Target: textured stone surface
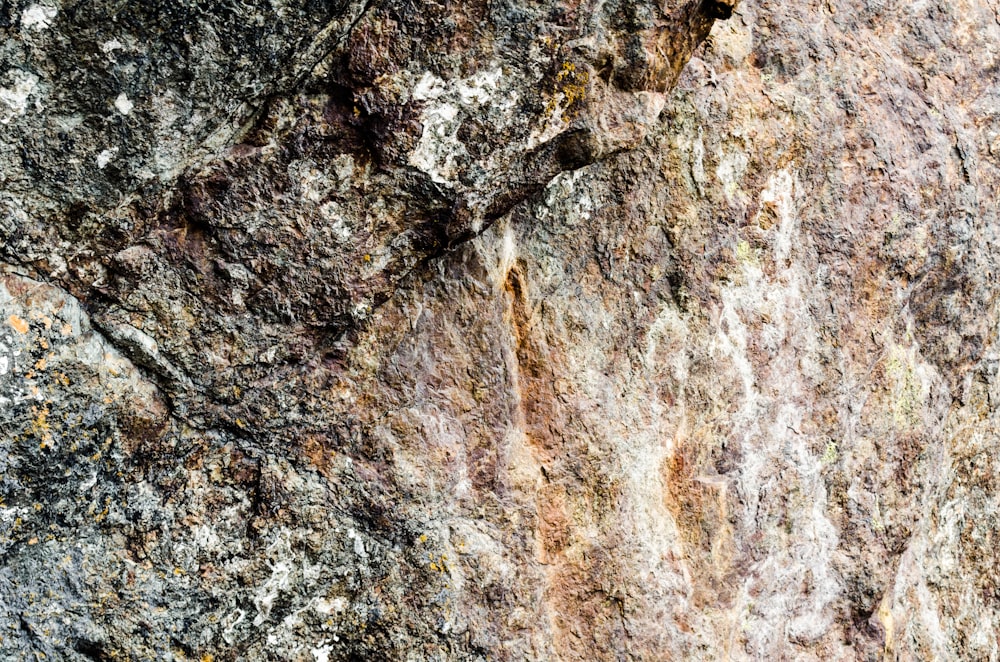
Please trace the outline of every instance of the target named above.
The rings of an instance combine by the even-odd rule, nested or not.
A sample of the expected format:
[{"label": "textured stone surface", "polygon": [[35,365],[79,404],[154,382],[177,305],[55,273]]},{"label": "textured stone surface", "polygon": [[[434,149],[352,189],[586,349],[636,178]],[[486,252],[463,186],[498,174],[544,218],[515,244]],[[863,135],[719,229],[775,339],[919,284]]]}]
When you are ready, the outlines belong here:
[{"label": "textured stone surface", "polygon": [[998,514],[997,189],[1000,184],[1000,7],[992,0],[905,2],[562,2],[63,2],[0,2],[0,328],[0,655],[4,659],[342,660],[998,659]]}]

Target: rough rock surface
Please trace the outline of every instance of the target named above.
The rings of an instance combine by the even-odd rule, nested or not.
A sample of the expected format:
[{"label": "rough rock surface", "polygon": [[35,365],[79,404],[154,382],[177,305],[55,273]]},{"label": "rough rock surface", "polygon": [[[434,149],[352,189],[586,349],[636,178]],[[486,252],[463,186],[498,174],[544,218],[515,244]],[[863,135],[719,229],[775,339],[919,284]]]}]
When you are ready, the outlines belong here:
[{"label": "rough rock surface", "polygon": [[831,660],[1000,659],[1000,426],[1000,280],[1000,4],[995,0],[806,0],[794,3],[712,0],[439,0],[107,1],[3,0],[0,19],[0,658],[73,660]]}]

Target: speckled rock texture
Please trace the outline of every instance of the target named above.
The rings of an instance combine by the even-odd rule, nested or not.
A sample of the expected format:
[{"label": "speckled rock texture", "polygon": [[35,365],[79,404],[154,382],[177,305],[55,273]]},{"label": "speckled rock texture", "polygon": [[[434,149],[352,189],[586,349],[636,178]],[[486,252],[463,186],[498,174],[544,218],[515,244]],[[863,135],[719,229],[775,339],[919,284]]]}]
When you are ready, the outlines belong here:
[{"label": "speckled rock texture", "polygon": [[408,660],[1000,660],[1000,202],[1000,5],[997,0],[805,0],[793,3],[720,0],[144,0],[2,0],[0,25],[0,660]]}]

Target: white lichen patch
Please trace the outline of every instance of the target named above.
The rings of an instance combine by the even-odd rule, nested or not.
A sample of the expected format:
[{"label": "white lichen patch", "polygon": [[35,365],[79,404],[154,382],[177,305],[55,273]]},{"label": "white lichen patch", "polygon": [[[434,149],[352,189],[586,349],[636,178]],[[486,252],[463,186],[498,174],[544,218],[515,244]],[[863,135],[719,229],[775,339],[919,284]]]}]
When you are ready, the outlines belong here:
[{"label": "white lichen patch", "polygon": [[348,528],[347,535],[349,539],[353,540],[353,548],[356,555],[363,559],[368,559],[368,553],[366,550],[362,536],[356,532],[353,528]]},{"label": "white lichen patch", "polygon": [[424,101],[436,99],[446,93],[447,87],[443,80],[429,72],[425,72],[412,91],[412,98],[417,101]]},{"label": "white lichen patch", "polygon": [[789,171],[782,169],[770,177],[765,188],[760,195],[761,206],[772,208],[776,214],[779,222],[776,238],[774,242],[774,258],[777,264],[781,264],[788,260],[791,252],[793,235],[797,230],[797,216],[795,209],[796,182],[792,175]]},{"label": "white lichen patch", "polygon": [[[757,531],[767,540],[773,540],[772,552],[760,561],[752,579],[748,578],[741,595],[758,594],[750,616],[745,615],[746,604],[739,601],[729,615],[733,623],[748,621],[747,636],[756,643],[787,637],[803,643],[817,641],[829,631],[835,615],[829,607],[842,593],[839,576],[832,564],[838,541],[837,531],[827,516],[827,489],[821,473],[824,460],[822,445],[810,437],[806,423],[810,416],[808,396],[815,371],[818,332],[808,304],[816,287],[813,270],[796,261],[794,247],[800,239],[794,172],[783,170],[773,174],[761,196],[762,204],[770,206],[776,219],[772,234],[773,251],[757,251],[741,240],[735,248],[737,272],[721,293],[722,304],[715,314],[712,355],[720,360],[719,375],[727,374],[742,390],[742,405],[734,420],[733,434],[738,439],[744,458],[734,476],[740,494],[750,495],[738,516],[745,531]],[[788,511],[765,513],[770,507],[759,495],[778,489],[788,501]],[[761,263],[773,259],[777,271],[765,273]],[[793,534],[797,540],[794,550],[781,543]],[[792,611],[783,607],[795,603]]]},{"label": "white lichen patch", "polygon": [[706,179],[704,167],[705,148],[701,129],[699,127],[699,133],[697,138],[692,145],[692,160],[691,169],[692,177],[698,188],[699,192],[702,192]]},{"label": "white lichen patch", "polygon": [[16,342],[13,336],[9,334],[5,334],[0,340],[0,376],[8,374],[14,367],[16,358],[21,354],[20,344]]},{"label": "white lichen patch", "polygon": [[663,305],[646,334],[645,364],[648,369],[658,371],[665,367],[669,368],[671,375],[678,383],[682,383],[688,379],[690,367],[688,357],[683,351],[672,351],[669,356],[670,363],[666,366],[658,365],[656,359],[660,346],[682,347],[687,346],[690,332],[687,320],[682,315],[674,305]]},{"label": "white lichen patch", "polygon": [[33,4],[23,10],[21,17],[21,25],[23,29],[34,30],[42,30],[50,27],[55,18],[58,13],[58,8],[54,7],[37,4]]},{"label": "white lichen patch", "polygon": [[[741,412],[746,419],[752,419],[759,395],[755,386],[756,376],[748,354],[749,336],[748,330],[740,314],[740,309],[744,305],[746,294],[744,287],[724,288],[722,295],[723,305],[718,318],[718,330],[716,339],[712,346],[712,351],[728,357],[736,371],[743,394]],[[753,264],[745,263],[743,267],[744,274],[752,287],[759,284],[762,276],[759,267]]]},{"label": "white lichen patch", "polygon": [[125,48],[124,44],[117,39],[112,39],[102,43],[100,46],[101,51],[107,55],[112,56],[115,50],[121,50]]},{"label": "white lichen patch", "polygon": [[458,125],[457,119],[459,110],[457,106],[449,103],[442,103],[427,108],[422,115],[423,132],[417,147],[410,153],[409,162],[415,167],[429,174],[433,181],[443,184],[452,183],[457,174],[457,159],[467,152],[457,137]]},{"label": "white lichen patch", "polygon": [[691,178],[699,195],[704,195],[706,180],[706,175],[704,166],[705,148],[702,128],[698,126],[698,131],[697,136],[690,138],[680,135],[677,139],[678,146],[683,153],[685,153],[689,161],[689,169]]},{"label": "white lichen patch", "polygon": [[95,160],[98,168],[99,169],[103,169],[112,161],[119,150],[118,146],[100,151]]},{"label": "white lichen patch", "polygon": [[242,609],[238,608],[225,616],[221,621],[222,629],[222,636],[223,640],[230,644],[234,643],[237,638],[236,628],[246,619],[246,611]]},{"label": "white lichen patch", "polygon": [[572,226],[590,219],[592,213],[596,207],[587,186],[580,183],[581,179],[586,180],[584,169],[579,169],[561,173],[549,182],[545,190],[545,204],[536,206],[536,212],[541,220],[549,218],[555,208],[560,214],[560,222],[567,226]]},{"label": "white lichen patch", "polygon": [[336,178],[331,178],[322,166],[310,159],[291,161],[288,167],[288,172],[290,180],[297,183],[298,193],[301,198],[312,203],[319,203],[333,190],[337,188]]},{"label": "white lichen patch", "polygon": [[30,509],[23,507],[12,507],[0,506],[0,522],[6,523],[10,523],[16,520],[18,518],[30,514]]},{"label": "white lichen patch", "polygon": [[348,601],[344,598],[339,596],[332,599],[318,598],[313,605],[316,612],[324,616],[343,613],[348,608]]},{"label": "white lichen patch", "polygon": [[320,212],[324,218],[328,221],[330,229],[335,239],[342,243],[347,243],[351,241],[353,236],[353,231],[350,222],[340,213],[341,207],[338,203],[332,201],[323,204],[320,208]]},{"label": "white lichen patch", "polygon": [[290,587],[293,568],[293,556],[288,530],[283,530],[278,533],[273,543],[268,547],[268,554],[273,560],[267,561],[271,572],[270,576],[258,590],[253,600],[258,611],[253,621],[254,626],[261,626],[269,617],[275,601],[280,595]]},{"label": "white lichen patch", "polygon": [[333,158],[329,163],[329,167],[339,184],[338,189],[341,192],[345,192],[350,186],[353,179],[356,165],[354,157],[350,154],[346,153],[342,153]]},{"label": "white lichen patch", "polygon": [[718,164],[716,168],[716,177],[722,185],[723,194],[729,204],[734,204],[737,193],[740,191],[742,178],[748,166],[749,161],[746,153],[740,149],[733,148],[724,151],[718,160]]},{"label": "white lichen patch", "polygon": [[181,94],[167,88],[160,94],[152,95],[147,106],[152,110],[151,127],[154,133],[152,162],[149,173],[163,181],[171,180],[184,166],[184,161],[178,156],[187,152],[189,136],[192,132],[191,128],[185,126],[185,119],[194,124],[193,116],[184,111],[184,102]]},{"label": "white lichen patch", "polygon": [[475,241],[477,246],[484,256],[484,261],[488,266],[490,280],[495,290],[499,292],[504,286],[517,259],[518,249],[515,234],[509,223],[501,220],[492,230],[485,233]]},{"label": "white lichen patch", "polygon": [[116,109],[124,115],[128,115],[133,110],[134,106],[133,102],[128,97],[123,91],[116,99],[114,103]]},{"label": "white lichen patch", "polygon": [[[987,521],[996,511],[996,500],[978,501],[965,492],[947,452],[943,452],[935,464],[934,480],[938,484],[929,490],[929,494],[940,493],[945,499],[934,499],[925,509],[921,520],[899,561],[895,575],[889,583],[876,614],[886,632],[886,651],[892,651],[908,643],[927,652],[926,659],[991,659],[997,656],[995,637],[983,641],[978,631],[981,626],[995,633],[991,618],[982,618],[990,609],[975,592],[963,595],[960,611],[974,617],[965,621],[964,631],[968,644],[966,652],[978,650],[976,655],[957,656],[952,648],[953,641],[948,633],[954,625],[954,592],[957,586],[967,587],[974,574],[967,565],[969,552],[983,543],[968,535],[977,520]],[[991,449],[996,447],[995,431],[986,432],[979,430],[967,436],[968,428],[962,434],[972,445]],[[948,444],[954,449],[957,439],[951,439]],[[987,554],[994,553],[991,545]],[[950,484],[948,491],[942,489]]]},{"label": "white lichen patch", "polygon": [[316,662],[329,662],[329,658],[330,654],[333,650],[333,645],[323,642],[321,645],[311,649],[310,652]]},{"label": "white lichen patch", "polygon": [[28,107],[28,100],[38,87],[39,78],[32,73],[19,70],[14,70],[12,74],[13,84],[9,87],[0,87],[0,101],[8,108],[8,112],[0,118],[0,123],[7,124],[16,117],[24,115]]},{"label": "white lichen patch", "polygon": [[457,90],[463,103],[469,104],[473,103],[482,104],[491,101],[498,90],[498,84],[502,75],[502,70],[498,68],[493,70],[484,70],[467,79],[460,80],[457,84]]},{"label": "white lichen patch", "polygon": [[203,524],[196,527],[193,532],[193,539],[196,545],[205,550],[212,550],[217,549],[220,543],[220,537],[212,526],[207,524]]},{"label": "white lichen patch", "polygon": [[497,100],[503,70],[497,69],[483,70],[470,77],[453,81],[446,81],[428,72],[423,75],[413,88],[411,98],[415,101],[425,103],[420,121],[423,127],[421,138],[409,157],[410,164],[431,176],[432,180],[440,184],[453,185],[458,173],[458,162],[467,152],[457,135],[465,112],[479,113],[484,106],[491,111],[509,113],[516,99],[511,96]]}]

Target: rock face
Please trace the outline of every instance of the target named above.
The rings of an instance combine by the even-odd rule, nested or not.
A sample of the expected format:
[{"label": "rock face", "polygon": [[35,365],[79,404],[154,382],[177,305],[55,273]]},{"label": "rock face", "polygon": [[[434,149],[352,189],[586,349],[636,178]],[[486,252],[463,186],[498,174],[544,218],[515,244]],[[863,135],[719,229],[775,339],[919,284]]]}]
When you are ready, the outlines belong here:
[{"label": "rock face", "polygon": [[766,3],[717,0],[473,0],[462,2],[276,0],[272,2],[8,0],[0,3],[0,646],[1,659],[338,660],[999,659],[1000,421],[1000,280],[1000,9],[990,0]]}]

